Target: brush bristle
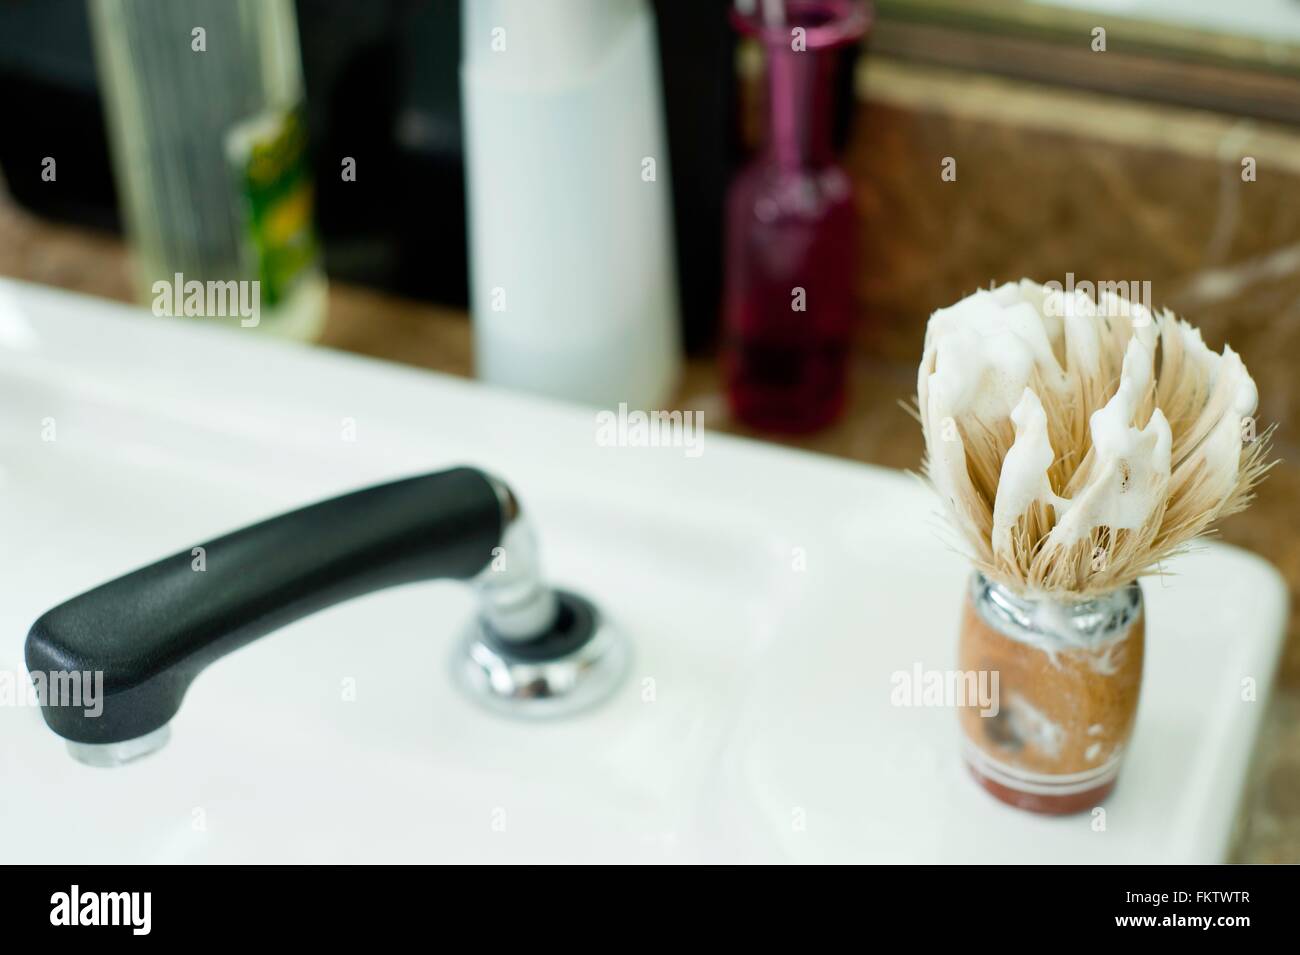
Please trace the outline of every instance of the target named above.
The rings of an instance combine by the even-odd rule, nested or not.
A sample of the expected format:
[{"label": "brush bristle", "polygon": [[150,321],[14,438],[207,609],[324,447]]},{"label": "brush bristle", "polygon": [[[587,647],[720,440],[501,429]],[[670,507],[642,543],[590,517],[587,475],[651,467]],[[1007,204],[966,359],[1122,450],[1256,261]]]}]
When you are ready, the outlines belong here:
[{"label": "brush bristle", "polygon": [[1267,469],[1270,431],[1255,433],[1255,385],[1230,347],[1217,355],[1204,346],[1198,331],[1166,311],[1156,316],[1145,306],[1106,292],[1098,300],[1025,281],[971,296],[931,317],[918,379],[918,411],[926,442],[925,474],[942,498],[947,514],[978,570],[1022,594],[1082,598],[1112,590],[1152,573],[1223,517],[1244,510]]}]

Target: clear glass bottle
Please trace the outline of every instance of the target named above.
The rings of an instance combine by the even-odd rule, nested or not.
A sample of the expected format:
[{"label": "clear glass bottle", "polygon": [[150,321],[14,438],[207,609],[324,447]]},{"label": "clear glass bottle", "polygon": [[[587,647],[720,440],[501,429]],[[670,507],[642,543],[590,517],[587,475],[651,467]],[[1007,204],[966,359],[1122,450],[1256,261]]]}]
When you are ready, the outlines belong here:
[{"label": "clear glass bottle", "polygon": [[835,160],[832,136],[832,101],[835,59],[839,48],[859,40],[867,28],[870,13],[862,0],[785,0],[781,24],[762,20],[759,14],[732,14],[739,29],[758,38],[765,49],[768,79],[768,123],[766,143],[760,155],[737,175],[728,194],[723,364],[731,410],[738,419],[761,429],[803,433],[827,425],[839,415],[845,402],[847,363],[855,315],[854,279],[857,273],[857,221],[849,175]]},{"label": "clear glass bottle", "polygon": [[995,707],[965,706],[960,709],[966,763],[982,786],[1000,800],[1024,809],[1055,814],[1088,810],[1097,805],[1114,787],[1136,716],[1144,655],[1144,609],[1141,588],[1136,582],[1106,594],[1081,601],[1025,598],[978,573],[973,574],[961,626],[958,667],[965,674],[986,672],[997,675]]},{"label": "clear glass bottle", "polygon": [[93,32],[121,202],[133,250],[138,296],[158,314],[199,316],[300,338],[314,337],[324,321],[325,283],[313,223],[313,192],[308,155],[297,25],[292,0],[90,0]]}]

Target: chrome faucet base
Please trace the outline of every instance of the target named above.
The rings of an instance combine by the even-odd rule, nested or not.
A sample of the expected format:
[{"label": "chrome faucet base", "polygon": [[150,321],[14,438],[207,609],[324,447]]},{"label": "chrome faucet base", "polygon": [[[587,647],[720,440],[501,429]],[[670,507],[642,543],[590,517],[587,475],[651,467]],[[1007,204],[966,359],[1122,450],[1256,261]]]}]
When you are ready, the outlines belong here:
[{"label": "chrome faucet base", "polygon": [[543,719],[571,715],[599,704],[619,688],[627,673],[631,657],[629,642],[593,605],[571,593],[556,591],[561,608],[557,632],[526,644],[505,640],[490,632],[480,619],[472,622],[453,661],[453,677],[471,698],[497,713],[524,719]]},{"label": "chrome faucet base", "polygon": [[104,768],[116,767],[150,754],[162,748],[170,738],[170,724],[165,725],[143,736],[117,742],[101,744],[82,743],[66,740],[67,750],[74,759],[86,765]]}]

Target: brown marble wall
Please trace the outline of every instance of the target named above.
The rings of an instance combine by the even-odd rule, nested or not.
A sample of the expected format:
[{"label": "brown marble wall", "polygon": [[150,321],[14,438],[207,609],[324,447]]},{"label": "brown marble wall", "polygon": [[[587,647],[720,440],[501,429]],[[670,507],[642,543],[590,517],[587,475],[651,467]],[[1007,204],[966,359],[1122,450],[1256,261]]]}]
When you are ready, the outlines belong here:
[{"label": "brown marble wall", "polygon": [[[863,220],[861,358],[907,399],[928,313],[978,288],[1026,276],[1036,279],[1149,282],[1153,306],[1167,306],[1200,326],[1212,348],[1228,342],[1241,354],[1260,388],[1260,425],[1277,424],[1275,448],[1283,460],[1261,489],[1256,507],[1224,523],[1223,537],[1262,553],[1281,567],[1292,585],[1294,606],[1300,614],[1300,432],[1300,382],[1300,130],[1243,123],[1193,111],[1121,103],[997,80],[965,77],[951,96],[944,78],[889,64],[863,71],[864,100],[847,161],[854,173]],[[901,443],[893,432],[880,454],[885,463],[914,467],[920,436]],[[1296,616],[1284,667],[1283,681],[1300,688],[1300,620]],[[941,158],[956,159],[957,181],[941,181]],[[1242,180],[1242,158],[1254,158],[1256,181]],[[872,402],[891,396],[876,384]]]}]

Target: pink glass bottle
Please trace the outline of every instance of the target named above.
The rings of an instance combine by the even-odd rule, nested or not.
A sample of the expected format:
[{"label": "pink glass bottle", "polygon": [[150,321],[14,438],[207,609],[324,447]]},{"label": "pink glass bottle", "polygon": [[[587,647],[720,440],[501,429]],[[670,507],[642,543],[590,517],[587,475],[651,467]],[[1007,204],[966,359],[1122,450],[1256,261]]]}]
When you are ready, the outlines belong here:
[{"label": "pink glass bottle", "polygon": [[732,11],[736,28],[759,39],[765,50],[768,76],[768,133],[761,153],[736,176],[728,194],[723,364],[732,413],[742,422],[767,430],[795,433],[814,430],[834,421],[844,407],[848,356],[855,315],[854,286],[857,222],[849,176],[835,159],[832,142],[832,98],[836,50],[861,38],[870,22],[869,8],[863,0],[785,0],[780,25],[764,19],[761,11],[748,16]]}]

